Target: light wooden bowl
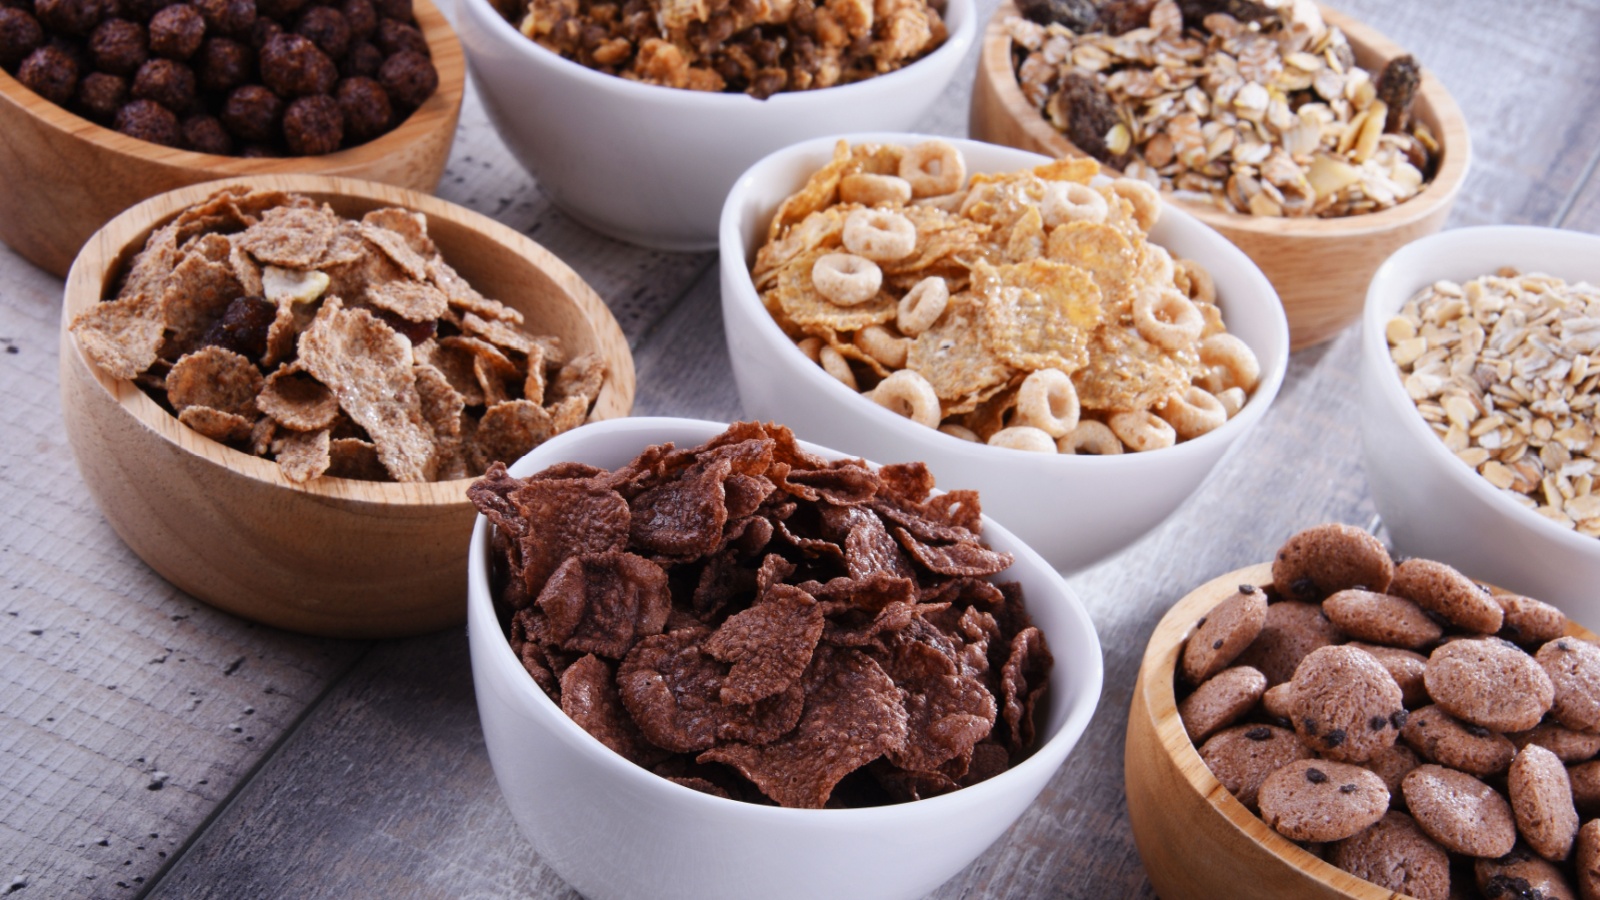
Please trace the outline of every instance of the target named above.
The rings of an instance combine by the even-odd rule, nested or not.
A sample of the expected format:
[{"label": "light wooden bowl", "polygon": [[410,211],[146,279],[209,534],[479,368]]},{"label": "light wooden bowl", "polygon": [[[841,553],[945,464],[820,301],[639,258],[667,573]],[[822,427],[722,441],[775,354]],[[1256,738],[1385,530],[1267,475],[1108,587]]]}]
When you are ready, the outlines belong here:
[{"label": "light wooden bowl", "polygon": [[[1125,777],[1128,810],[1135,841],[1154,889],[1165,900],[1276,900],[1280,898],[1395,900],[1399,895],[1342,871],[1280,835],[1233,797],[1210,771],[1187,736],[1175,704],[1174,675],[1182,644],[1199,620],[1244,584],[1271,585],[1271,564],[1243,568],[1211,580],[1181,599],[1160,621],[1149,640],[1134,689],[1126,734]],[[1569,621],[1567,634],[1593,641],[1596,635]]]},{"label": "light wooden bowl", "polygon": [[[1465,177],[1470,160],[1470,141],[1464,117],[1444,86],[1426,68],[1413,112],[1437,137],[1443,150],[1434,179],[1415,197],[1392,208],[1370,214],[1330,219],[1298,219],[1251,216],[1167,197],[1236,244],[1262,269],[1281,297],[1288,318],[1294,350],[1327,340],[1360,317],[1367,284],[1382,261],[1404,244],[1442,228]],[[1002,22],[1019,11],[1009,0],[1000,6],[986,28],[972,98],[970,125],[973,138],[1059,157],[1086,155],[1056,129],[1022,95],[1012,63],[1012,41]],[[1405,51],[1370,27],[1324,6],[1319,6],[1326,21],[1344,31],[1360,65],[1374,71]]]},{"label": "light wooden bowl", "polygon": [[[346,637],[383,637],[425,632],[462,622],[465,616],[467,546],[476,512],[464,494],[471,479],[421,484],[380,483],[323,477],[301,486],[286,480],[275,463],[234,450],[188,429],[131,382],[110,377],[86,361],[66,325],[77,313],[100,301],[152,230],[224,183],[191,186],[146,200],[116,218],[90,239],[68,275],[62,316],[60,374],[65,428],[89,491],[118,535],[161,576],[197,598],[240,616],[295,631]],[[557,335],[572,353],[599,352],[608,371],[590,420],[627,416],[632,407],[636,375],[625,337],[602,299],[570,268],[526,236],[477,213],[419,193],[370,182],[321,176],[283,175],[235,179],[224,182],[303,193],[350,217],[386,205],[421,211],[444,258],[480,291],[525,313],[529,331]]]},{"label": "light wooden bowl", "polygon": [[452,28],[431,0],[415,0],[415,16],[427,42],[440,80],[436,93],[395,129],[367,143],[323,156],[251,159],[168,148],[133,138],[89,121],[33,93],[8,74],[0,70],[0,210],[0,240],[38,267],[63,278],[85,240],[114,216],[143,199],[180,187],[218,179],[267,174],[304,173],[368,179],[431,193],[443,174],[454,136],[465,86],[465,67],[462,49]]}]

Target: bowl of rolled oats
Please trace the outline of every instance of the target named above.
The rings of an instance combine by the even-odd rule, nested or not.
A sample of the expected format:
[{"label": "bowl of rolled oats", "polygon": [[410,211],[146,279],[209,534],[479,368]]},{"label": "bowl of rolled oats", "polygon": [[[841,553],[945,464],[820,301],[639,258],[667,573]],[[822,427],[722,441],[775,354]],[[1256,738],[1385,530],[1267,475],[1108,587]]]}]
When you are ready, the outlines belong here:
[{"label": "bowl of rolled oats", "polygon": [[1063,571],[1080,569],[1105,559],[1154,528],[1194,491],[1232,445],[1260,420],[1281,384],[1290,346],[1283,311],[1265,277],[1237,248],[1136,180],[1106,178],[1092,160],[1055,160],[1009,147],[907,134],[868,134],[812,140],[770,155],[739,178],[724,210],[721,258],[723,318],[734,372],[746,415],[784,421],[801,434],[875,459],[924,459],[946,487],[978,489],[987,510]]},{"label": "bowl of rolled oats", "polygon": [[346,637],[385,637],[431,631],[463,621],[466,565],[460,549],[472,526],[469,479],[585,422],[628,415],[635,377],[625,338],[602,300],[570,268],[523,235],[480,215],[432,197],[376,183],[305,174],[216,181],[155,196],[114,219],[90,240],[67,277],[62,314],[60,376],[65,429],[88,491],[120,538],[157,573],[196,598],[243,617],[295,631]]},{"label": "bowl of rolled oats", "polygon": [[1282,298],[1296,349],[1328,339],[1358,318],[1367,282],[1380,261],[1409,241],[1442,228],[1467,171],[1471,146],[1464,119],[1450,94],[1416,59],[1370,27],[1310,0],[1248,0],[1227,4],[1190,0],[1061,0],[1003,4],[988,24],[973,99],[973,137],[1057,156],[1087,155],[1150,184],[1243,249],[1264,271]]},{"label": "bowl of rolled oats", "polygon": [[1600,445],[1595,439],[1595,402],[1600,393],[1600,373],[1592,364],[1600,340],[1600,237],[1548,228],[1493,226],[1452,230],[1418,241],[1387,260],[1373,278],[1363,319],[1363,443],[1372,495],[1398,550],[1465,566],[1496,584],[1546,599],[1589,628],[1600,623],[1600,494],[1594,490]]},{"label": "bowl of rolled oats", "polygon": [[460,29],[472,71],[491,121],[507,147],[558,207],[587,226],[619,240],[667,250],[704,250],[716,247],[718,213],[734,178],[757,159],[787,144],[838,131],[910,127],[931,107],[964,59],[978,28],[973,0],[901,0],[885,5],[855,0],[827,5],[808,0],[779,4],[679,4],[648,0],[567,3],[557,0],[458,0]]},{"label": "bowl of rolled oats", "polygon": [[629,417],[559,435],[508,469],[493,468],[471,491],[483,514],[474,529],[469,560],[468,637],[484,738],[505,803],[542,861],[587,898],[922,897],[974,860],[1024,812],[1070,754],[1093,714],[1102,685],[1101,650],[1082,603],[1049,564],[959,491],[940,494],[923,464],[907,459],[880,466],[802,441],[775,423]]}]

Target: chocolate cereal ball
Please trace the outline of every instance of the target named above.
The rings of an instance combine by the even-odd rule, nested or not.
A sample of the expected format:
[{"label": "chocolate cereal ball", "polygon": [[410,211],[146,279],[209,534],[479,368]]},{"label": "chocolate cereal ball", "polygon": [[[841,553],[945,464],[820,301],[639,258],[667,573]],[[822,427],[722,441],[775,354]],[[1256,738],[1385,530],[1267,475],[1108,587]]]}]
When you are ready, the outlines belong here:
[{"label": "chocolate cereal ball", "polygon": [[144,99],[136,99],[124,105],[115,115],[114,126],[117,131],[145,141],[172,147],[180,147],[182,136],[177,117],[169,110],[156,102]]},{"label": "chocolate cereal ball", "polygon": [[280,22],[287,22],[308,5],[309,0],[258,0],[257,7],[261,14],[272,18]]},{"label": "chocolate cereal ball", "polygon": [[302,156],[324,155],[338,149],[344,137],[344,120],[338,102],[328,95],[302,97],[292,102],[284,114],[283,127],[285,139],[291,154]]},{"label": "chocolate cereal ball", "polygon": [[198,152],[222,155],[232,155],[234,147],[233,140],[220,120],[211,115],[194,115],[182,121],[181,129],[185,145],[190,149]]},{"label": "chocolate cereal ball", "polygon": [[79,68],[76,62],[66,51],[52,44],[47,44],[32,52],[21,64],[16,75],[18,81],[44,98],[58,105],[65,105],[74,97],[79,77]]},{"label": "chocolate cereal ball", "polygon": [[250,34],[258,19],[256,0],[193,0],[193,4],[201,15],[208,33],[214,36],[241,37]]},{"label": "chocolate cereal ball", "polygon": [[113,18],[100,23],[90,36],[88,45],[90,60],[95,68],[104,72],[120,75],[132,75],[149,57],[149,47],[144,27],[127,19]]},{"label": "chocolate cereal ball", "polygon": [[149,22],[149,37],[150,49],[155,55],[175,60],[188,60],[200,47],[206,31],[206,25],[200,12],[192,6],[185,4],[177,4],[158,11]]},{"label": "chocolate cereal ball", "polygon": [[140,67],[133,78],[130,93],[135,98],[155,101],[176,113],[188,111],[197,101],[195,76],[190,68],[184,64],[168,59],[159,58],[150,60]]},{"label": "chocolate cereal ball", "polygon": [[344,0],[337,6],[347,22],[353,40],[367,40],[376,32],[378,19],[376,10],[371,0]]},{"label": "chocolate cereal ball", "polygon": [[259,52],[271,38],[283,32],[283,28],[274,20],[262,16],[257,18],[247,37],[242,37],[254,51]]},{"label": "chocolate cereal ball", "polygon": [[283,101],[268,88],[258,85],[245,85],[235,89],[227,98],[220,116],[223,123],[235,138],[241,142],[268,144],[278,138],[279,124],[283,111]]},{"label": "chocolate cereal ball", "polygon": [[411,22],[415,20],[412,0],[372,0],[377,13],[380,18],[387,18],[403,22]]},{"label": "chocolate cereal ball", "polygon": [[420,106],[438,87],[438,75],[428,57],[407,50],[389,57],[380,69],[377,80],[388,94],[394,105],[407,110]]},{"label": "chocolate cereal ball", "polygon": [[285,97],[329,94],[334,87],[338,77],[337,67],[310,39],[298,34],[284,33],[271,38],[260,50],[259,65],[263,83],[277,93]]},{"label": "chocolate cereal ball", "polygon": [[128,99],[128,83],[124,77],[104,72],[94,72],[84,77],[79,83],[75,100],[75,108],[86,117],[103,124],[111,122],[117,112]]},{"label": "chocolate cereal ball", "polygon": [[142,23],[148,22],[158,11],[180,0],[118,0],[118,15],[123,18]]},{"label": "chocolate cereal ball", "polygon": [[345,133],[352,144],[363,143],[385,132],[389,126],[392,110],[388,95],[375,80],[365,77],[352,77],[344,80],[338,85],[335,96],[344,117]]},{"label": "chocolate cereal ball", "polygon": [[345,56],[351,41],[351,31],[342,13],[332,8],[324,6],[316,6],[304,11],[296,27],[296,32],[310,39],[332,60],[338,60]]},{"label": "chocolate cereal ball", "polygon": [[0,10],[0,65],[9,69],[25,59],[42,45],[44,37],[42,28],[32,15],[20,9],[5,8]]},{"label": "chocolate cereal ball", "polygon": [[115,6],[115,0],[36,0],[35,16],[46,31],[55,35],[78,37],[87,37],[101,21],[112,14]]},{"label": "chocolate cereal ball", "polygon": [[406,51],[416,52],[425,56],[430,54],[426,41],[419,28],[391,19],[380,19],[374,41],[387,57]]},{"label": "chocolate cereal ball", "polygon": [[219,94],[224,94],[254,78],[255,52],[249,47],[232,38],[214,37],[205,40],[193,62],[198,86],[204,91]]},{"label": "chocolate cereal ball", "polygon": [[382,65],[385,57],[375,45],[367,42],[354,42],[340,64],[340,74],[345,77],[375,77]]}]

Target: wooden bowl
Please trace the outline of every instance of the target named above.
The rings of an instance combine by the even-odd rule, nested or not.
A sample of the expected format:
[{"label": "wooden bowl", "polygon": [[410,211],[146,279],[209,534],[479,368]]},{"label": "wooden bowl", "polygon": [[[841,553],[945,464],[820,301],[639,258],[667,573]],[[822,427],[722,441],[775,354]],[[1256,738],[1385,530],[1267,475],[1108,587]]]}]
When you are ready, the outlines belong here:
[{"label": "wooden bowl", "polygon": [[[1418,195],[1392,208],[1368,214],[1330,219],[1259,217],[1221,210],[1215,206],[1175,200],[1169,191],[1163,194],[1237,245],[1259,266],[1280,295],[1289,321],[1293,350],[1325,341],[1359,318],[1367,284],[1382,261],[1409,241],[1441,229],[1469,168],[1470,144],[1466,124],[1453,98],[1426,68],[1412,112],[1436,135],[1443,150],[1435,177]],[[1012,42],[1003,22],[1019,12],[1009,0],[998,8],[985,31],[972,99],[970,126],[973,138],[1059,157],[1086,155],[1024,98],[1012,64]],[[1327,23],[1344,31],[1360,65],[1374,72],[1405,51],[1371,28],[1325,6],[1318,6]]]},{"label": "wooden bowl", "polygon": [[415,16],[427,42],[440,80],[436,92],[395,129],[367,143],[322,156],[261,159],[214,155],[170,148],[139,140],[93,123],[35,94],[8,74],[0,70],[0,182],[0,240],[33,264],[63,278],[85,240],[114,216],[143,199],[173,189],[212,180],[262,174],[307,173],[368,179],[431,193],[443,174],[454,136],[465,86],[465,67],[462,49],[452,28],[431,0],[415,0]]},{"label": "wooden bowl", "polygon": [[[382,483],[322,477],[300,486],[287,480],[274,462],[243,453],[188,430],[133,383],[106,375],[86,360],[66,325],[80,312],[108,295],[109,287],[154,229],[222,185],[194,185],[148,199],[117,217],[90,239],[68,275],[62,317],[60,375],[65,426],[87,487],[122,540],[160,575],[195,597],[246,618],[295,631],[345,637],[384,637],[424,632],[459,623],[465,618],[466,552],[476,511],[464,495],[471,479],[419,484]],[[625,338],[604,302],[570,268],[525,236],[480,214],[419,193],[370,182],[320,176],[282,175],[234,179],[225,183],[303,193],[350,217],[387,205],[421,211],[445,259],[482,293],[524,312],[529,331],[557,335],[572,353],[599,352],[607,362],[606,378],[589,419],[622,418],[632,409],[636,375]]]},{"label": "wooden bowl", "polygon": [[[1160,621],[1149,640],[1134,689],[1126,735],[1125,778],[1128,810],[1135,841],[1154,889],[1165,900],[1208,900],[1219,897],[1241,900],[1352,898],[1359,900],[1394,900],[1398,895],[1341,870],[1315,856],[1273,830],[1230,794],[1210,771],[1187,736],[1175,705],[1174,674],[1181,646],[1198,621],[1245,583],[1264,587],[1272,582],[1269,563],[1239,569],[1211,580],[1181,599]],[[1592,641],[1597,637],[1569,620],[1567,634]]]}]

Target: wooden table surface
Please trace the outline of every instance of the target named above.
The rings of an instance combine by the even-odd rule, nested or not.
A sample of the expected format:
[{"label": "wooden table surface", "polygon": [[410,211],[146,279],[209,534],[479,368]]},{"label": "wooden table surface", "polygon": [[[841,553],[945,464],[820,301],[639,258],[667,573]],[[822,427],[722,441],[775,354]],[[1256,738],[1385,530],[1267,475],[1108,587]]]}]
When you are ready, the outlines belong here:
[{"label": "wooden table surface", "polygon": [[[386,643],[314,639],[263,628],[210,609],[165,583],[119,542],[87,495],[61,428],[56,369],[61,283],[0,247],[0,697],[0,895],[11,897],[575,897],[519,835],[494,782],[479,728],[462,629]],[[1266,559],[1288,533],[1329,519],[1367,525],[1375,518],[1358,449],[1357,333],[1295,354],[1281,394],[1260,427],[1172,518],[1127,552],[1069,580],[1095,619],[1105,651],[1105,687],[1094,722],[1066,764],[1016,826],[933,897],[1125,897],[1151,894],[1124,813],[1122,745],[1130,692],[1146,639],[1164,610],[1193,586],[1230,569]],[[1411,49],[1455,94],[1473,131],[1473,168],[1449,224],[1524,223],[1600,232],[1600,66],[1590,51],[1600,28],[1598,0],[1544,0],[1528,5],[1475,0],[1342,0],[1340,6]],[[470,91],[440,195],[520,228],[573,266],[607,300],[631,343],[640,376],[636,412],[732,420],[741,414],[719,322],[715,255],[654,253],[600,238],[556,211],[508,155]],[[977,48],[922,130],[962,136]]]}]

